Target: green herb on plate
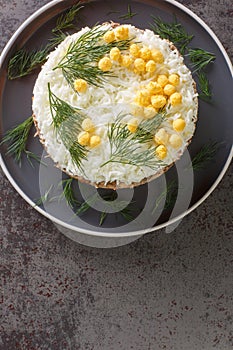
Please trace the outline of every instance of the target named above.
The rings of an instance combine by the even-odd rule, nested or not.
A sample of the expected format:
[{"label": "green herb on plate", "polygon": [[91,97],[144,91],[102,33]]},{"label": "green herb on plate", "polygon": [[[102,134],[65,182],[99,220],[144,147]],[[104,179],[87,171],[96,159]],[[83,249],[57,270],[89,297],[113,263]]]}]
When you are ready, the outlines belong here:
[{"label": "green herb on plate", "polygon": [[79,12],[84,6],[83,7],[79,1],[78,3],[74,5],[65,13],[60,16],[59,17],[56,23],[56,27],[51,31],[54,33],[72,29],[75,27],[75,23],[73,23],[77,20],[77,16]]},{"label": "green herb on plate", "polygon": [[199,95],[200,98],[208,102],[210,101],[212,97],[212,93],[210,84],[208,79],[206,73],[205,73],[201,71],[197,74],[199,84],[198,85],[200,90]]},{"label": "green herb on plate", "polygon": [[29,74],[45,62],[49,52],[53,49],[65,39],[66,35],[63,31],[64,30],[72,29],[74,26],[74,21],[78,13],[82,7],[79,2],[71,8],[66,13],[61,15],[58,19],[56,23],[56,27],[52,31],[53,37],[49,39],[49,43],[46,47],[36,51],[35,50],[30,52],[23,48],[17,51],[14,55],[9,61],[8,66],[8,78],[11,80],[23,77]]},{"label": "green herb on plate", "polygon": [[73,178],[67,178],[69,179],[62,180],[59,185],[62,186],[63,190],[61,195],[60,198],[61,199],[65,198],[66,201],[68,206],[73,207],[78,205],[79,206],[80,206],[80,202],[75,198],[74,192],[72,186],[72,184],[74,180]]},{"label": "green herb on plate", "polygon": [[122,201],[115,201],[115,191],[112,191],[112,193],[102,196],[102,198],[104,201],[105,209],[101,212],[99,225],[101,226],[109,213],[109,210],[114,211],[112,214],[119,214],[127,221],[132,221],[134,218],[133,212],[135,212],[135,208],[133,206],[134,202],[127,203],[129,202],[126,201],[120,200]]},{"label": "green herb on plate", "polygon": [[3,138],[1,145],[6,144],[8,149],[6,153],[12,155],[15,159],[17,163],[21,166],[21,162],[22,156],[24,153],[32,166],[33,165],[30,159],[34,159],[39,162],[42,163],[41,159],[35,154],[32,152],[26,149],[27,144],[29,135],[29,133],[33,124],[33,118],[32,116],[28,117],[25,121],[13,128],[9,130]]},{"label": "green herb on plate", "polygon": [[129,222],[133,220],[134,219],[134,215],[133,214],[135,210],[134,209],[131,204],[130,202],[130,205],[126,207],[120,211],[121,216],[127,221]]},{"label": "green herb on plate", "polygon": [[100,215],[99,226],[102,226],[108,214],[109,213],[103,212],[102,211]]},{"label": "green herb on plate", "polygon": [[210,101],[212,97],[212,93],[208,78],[206,73],[206,69],[209,65],[209,64],[214,62],[216,58],[214,54],[202,49],[198,48],[190,48],[187,55],[190,60],[192,68],[193,68],[193,73],[196,73],[198,78],[198,85],[200,92],[199,94],[200,98],[208,102]]},{"label": "green herb on plate", "polygon": [[45,61],[48,54],[47,48],[44,49],[36,51],[33,51],[29,52],[24,49],[22,49],[18,50],[10,60],[8,66],[8,78],[11,80],[22,77],[26,76]]},{"label": "green herb on plate", "polygon": [[199,72],[203,72],[203,71],[210,63],[214,62],[216,58],[215,54],[209,52],[203,49],[199,48],[190,48],[189,47],[187,56],[189,57],[191,64],[191,65],[193,69],[193,73]]},{"label": "green herb on plate", "polygon": [[76,212],[76,215],[82,215],[87,212],[96,201],[97,201],[98,197],[98,193],[96,193],[92,196],[91,196],[87,199],[81,204]]},{"label": "green herb on plate", "polygon": [[45,193],[39,198],[35,201],[35,206],[40,206],[45,203],[51,202],[54,198],[51,197],[51,193],[53,188],[53,186],[52,184],[46,192],[45,190]]},{"label": "green herb on plate", "polygon": [[208,162],[212,161],[223,143],[221,142],[219,142],[213,141],[201,147],[200,151],[195,155],[190,164],[188,167],[189,168],[193,168],[193,170],[198,170],[203,169],[207,162]]},{"label": "green herb on plate", "polygon": [[[126,221],[131,221],[135,218],[134,217],[133,213],[135,210],[133,206],[133,202],[129,203],[125,201],[121,201],[115,202],[114,199],[114,193],[112,194],[104,195],[100,201],[99,197],[98,193],[96,193],[92,196],[91,196],[85,201],[81,204],[75,214],[79,216],[84,214],[91,208],[93,204],[99,204],[97,203],[101,201],[102,205],[104,200],[105,209],[102,211],[100,211],[99,226],[102,226],[106,218],[109,214],[120,214]],[[111,209],[111,213],[108,211]],[[114,211],[113,213],[112,211],[113,209]]]},{"label": "green herb on plate", "polygon": [[181,54],[184,54],[187,48],[187,45],[190,43],[194,36],[187,33],[184,28],[181,24],[177,22],[176,17],[174,21],[175,22],[169,22],[163,21],[160,17],[156,17],[152,15],[153,21],[151,25],[151,29],[158,35],[162,38],[164,39],[168,39],[170,41],[180,50]]},{"label": "green herb on plate", "polygon": [[119,16],[120,19],[127,20],[132,18],[137,15],[137,13],[133,13],[131,7],[130,3],[129,5],[128,3],[127,13],[124,15]]},{"label": "green herb on plate", "polygon": [[155,205],[152,211],[152,215],[155,213],[159,206],[162,201],[165,201],[163,210],[164,208],[165,210],[170,208],[175,205],[177,191],[178,187],[177,181],[173,180],[169,182],[161,193],[157,198],[155,202]]},{"label": "green herb on plate", "polygon": [[28,161],[33,168],[34,168],[34,164],[32,162],[33,159],[37,161],[36,162],[45,166],[47,166],[47,164],[46,163],[42,161],[41,157],[28,150],[25,150],[24,152],[26,156]]}]

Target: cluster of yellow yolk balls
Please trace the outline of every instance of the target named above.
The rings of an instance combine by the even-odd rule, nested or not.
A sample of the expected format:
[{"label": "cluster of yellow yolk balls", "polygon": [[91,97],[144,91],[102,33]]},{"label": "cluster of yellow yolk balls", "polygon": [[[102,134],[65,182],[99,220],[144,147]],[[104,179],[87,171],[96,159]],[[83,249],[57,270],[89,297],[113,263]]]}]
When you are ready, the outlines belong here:
[{"label": "cluster of yellow yolk balls", "polygon": [[[119,26],[115,31],[111,30],[107,31],[103,36],[103,40],[108,44],[114,41],[125,40],[129,39],[129,30],[127,27],[123,26]],[[113,47],[110,51],[110,58],[106,56],[100,59],[98,63],[98,68],[103,71],[110,71],[112,67],[112,63],[111,59],[115,61],[120,61],[121,57],[122,57],[121,52],[117,47]],[[74,83],[74,89],[79,93],[85,93],[87,89],[88,85],[86,81],[83,79],[76,79]],[[127,59],[125,55],[123,61],[126,63],[123,63],[127,65],[126,62]],[[128,67],[131,63],[132,62],[129,63],[128,61]]]},{"label": "cluster of yellow yolk balls", "polygon": [[[156,133],[154,137],[154,141],[157,146],[155,151],[156,155],[159,159],[164,159],[167,155],[167,146],[168,144],[172,147],[176,149],[180,148],[182,146],[183,140],[182,142],[182,138],[178,133],[174,133],[170,134],[163,128],[160,128]],[[181,132],[184,128],[186,124],[184,120],[181,118],[179,118],[173,121],[173,129],[178,132]]]},{"label": "cluster of yellow yolk balls", "polygon": [[[140,90],[137,93],[134,101],[139,110],[134,107],[133,113],[136,117],[140,109],[140,116],[143,108],[143,115],[145,119],[153,118],[159,110],[165,107],[168,103],[172,106],[176,106],[182,103],[182,95],[176,90],[180,82],[180,76],[174,73],[169,75],[165,74],[160,74]],[[157,49],[150,49],[146,46],[140,47],[137,43],[132,43],[129,48],[129,53],[123,55],[117,47],[113,47],[110,51],[109,55],[100,59],[98,63],[98,68],[103,71],[110,71],[112,67],[113,61],[117,62],[124,67],[134,71],[135,74],[143,74],[150,73],[151,77],[156,72],[157,64],[162,64],[164,61],[164,57],[161,51]],[[168,134],[164,128],[160,128],[154,136],[154,141],[157,146],[155,152],[157,157],[162,160],[167,156],[167,146],[168,144],[177,150],[182,144],[182,139],[179,133],[183,131],[186,125],[185,121],[180,117],[172,122],[173,129],[176,133]],[[94,134],[95,128],[90,118],[85,118],[82,124],[82,130],[78,136],[78,142],[83,146],[88,146],[92,148],[98,146],[101,142],[100,136]],[[127,40],[129,37],[129,31],[127,27],[123,26],[119,26],[115,31],[109,30],[104,34],[103,39],[107,44],[118,40]],[[83,79],[77,79],[74,83],[74,89],[79,93],[85,93],[88,86],[87,82]],[[138,118],[131,118],[127,124],[127,128],[131,133],[135,133],[139,125]]]},{"label": "cluster of yellow yolk balls", "polygon": [[[164,128],[160,128],[156,133],[154,136],[154,142],[157,147],[156,148],[155,153],[158,158],[162,160],[162,159],[166,158],[167,154],[167,145],[169,145],[174,148],[177,149],[181,147],[183,142],[182,137],[178,134],[183,131],[186,125],[185,121],[181,118],[178,118],[174,120],[173,119],[172,124],[173,130],[177,132],[172,134],[168,133]],[[132,133],[136,132],[139,126],[138,120],[137,118],[133,118],[128,121],[127,126],[128,130]]]},{"label": "cluster of yellow yolk balls", "polygon": [[79,133],[78,138],[78,143],[83,146],[88,146],[91,148],[93,148],[97,146],[101,143],[101,139],[99,135],[94,134],[95,130],[95,127],[91,119],[90,118],[86,118],[82,121],[81,128],[82,126],[82,131]]}]

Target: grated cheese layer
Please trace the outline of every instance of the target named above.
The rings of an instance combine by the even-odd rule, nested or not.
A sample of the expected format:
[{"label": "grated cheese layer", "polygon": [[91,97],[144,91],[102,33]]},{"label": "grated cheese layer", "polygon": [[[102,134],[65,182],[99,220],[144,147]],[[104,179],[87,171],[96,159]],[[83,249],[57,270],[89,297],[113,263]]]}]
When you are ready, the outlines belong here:
[{"label": "grated cheese layer", "polygon": [[[179,158],[187,146],[194,133],[197,114],[197,95],[194,82],[190,71],[184,64],[183,58],[175,48],[171,48],[171,43],[161,38],[148,29],[140,30],[131,25],[123,25],[129,29],[129,38],[132,38],[132,43],[137,42],[151,50],[156,49],[160,50],[164,57],[164,63],[156,63],[156,70],[153,74],[147,73],[143,75],[135,73],[133,69],[128,69],[112,59],[112,69],[114,77],[108,77],[103,87],[98,87],[89,85],[84,93],[76,93],[67,82],[60,69],[53,70],[64,56],[69,45],[74,42],[84,33],[90,30],[87,26],[77,33],[69,36],[50,54],[37,79],[34,87],[33,110],[41,138],[48,153],[61,169],[65,169],[71,176],[79,176],[95,184],[102,182],[106,185],[113,182],[118,185],[122,183],[128,186],[135,182],[139,182],[160,172]],[[179,75],[180,81],[175,90],[182,95],[182,103],[174,106],[165,105],[168,116],[163,122],[160,128],[164,129],[168,135],[178,134],[182,139],[181,145],[175,149],[168,141],[166,145],[167,155],[163,160],[165,165],[158,166],[156,170],[145,166],[141,167],[127,164],[115,163],[109,163],[102,167],[100,166],[110,158],[110,146],[107,135],[108,124],[113,122],[119,114],[126,114],[125,121],[132,119],[132,115],[137,118],[139,123],[144,117],[140,114],[144,107],[135,102],[135,94],[160,74],[172,75],[173,73]],[[99,145],[91,149],[83,163],[85,174],[74,164],[68,151],[54,130],[50,108],[48,92],[48,82],[54,94],[74,107],[83,109],[88,119],[89,117],[95,126],[95,132],[102,139]],[[185,121],[185,129],[181,132],[175,131],[172,125],[174,120],[181,118]],[[112,29],[110,25],[104,24],[101,29],[107,28],[116,32],[117,28]]]}]

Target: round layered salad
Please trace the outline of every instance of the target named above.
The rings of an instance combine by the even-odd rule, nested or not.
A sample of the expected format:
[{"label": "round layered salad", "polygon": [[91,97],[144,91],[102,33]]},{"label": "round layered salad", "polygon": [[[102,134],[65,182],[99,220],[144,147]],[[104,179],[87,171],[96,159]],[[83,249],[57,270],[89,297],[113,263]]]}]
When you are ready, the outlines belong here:
[{"label": "round layered salad", "polygon": [[72,177],[99,187],[115,188],[136,186],[152,180],[166,171],[182,154],[194,135],[198,107],[196,87],[190,71],[184,63],[183,58],[171,42],[161,38],[148,29],[142,30],[130,25],[122,25],[111,23],[106,23],[92,28],[86,27],[74,34],[67,37],[48,57],[35,83],[33,94],[33,106],[34,120],[40,139],[46,150],[57,166]]}]

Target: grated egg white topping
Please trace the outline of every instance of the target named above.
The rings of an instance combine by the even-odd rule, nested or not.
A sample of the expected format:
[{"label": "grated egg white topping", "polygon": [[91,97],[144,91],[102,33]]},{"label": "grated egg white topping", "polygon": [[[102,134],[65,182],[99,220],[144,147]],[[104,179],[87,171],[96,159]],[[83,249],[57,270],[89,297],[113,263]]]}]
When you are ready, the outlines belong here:
[{"label": "grated egg white topping", "polygon": [[[110,147],[107,137],[107,131],[108,123],[114,122],[115,118],[121,113],[127,113],[130,120],[136,93],[142,86],[148,84],[151,80],[150,73],[141,76],[113,61],[112,71],[114,72],[114,77],[107,77],[107,81],[103,87],[99,87],[88,85],[86,92],[79,94],[74,91],[63,76],[61,69],[52,70],[64,56],[69,45],[91,28],[85,27],[79,32],[69,36],[50,54],[39,75],[34,87],[33,110],[40,133],[40,138],[43,139],[46,150],[51,157],[59,166],[71,175],[85,177],[89,181],[97,184],[101,182],[106,184],[110,182],[122,183],[128,185],[150,177],[161,171],[164,167],[159,165],[157,171],[145,166],[141,167],[132,165],[117,163],[109,163],[100,168],[102,164],[110,158]],[[140,42],[150,49],[159,49],[164,57],[164,63],[156,65],[156,74],[168,74],[177,73],[181,79],[176,91],[182,94],[182,103],[176,106],[166,107],[168,116],[161,125],[169,135],[176,133],[172,128],[172,121],[182,116],[186,124],[185,128],[181,134],[182,144],[178,150],[167,144],[167,155],[164,161],[168,166],[180,157],[194,133],[197,113],[197,95],[191,73],[184,63],[183,58],[176,49],[171,49],[171,43],[161,38],[148,29],[142,31],[130,25],[123,25],[129,29],[129,37],[133,38],[133,42]],[[68,151],[63,144],[59,136],[55,134],[51,116],[48,92],[48,83],[50,83],[51,89],[58,97],[74,107],[83,109],[87,117],[91,119],[96,127],[96,133],[102,138],[99,146],[92,149],[87,156],[87,160],[83,160],[83,166],[85,170],[85,176],[73,162]],[[103,25],[101,29],[109,28],[109,25]]]}]

